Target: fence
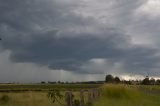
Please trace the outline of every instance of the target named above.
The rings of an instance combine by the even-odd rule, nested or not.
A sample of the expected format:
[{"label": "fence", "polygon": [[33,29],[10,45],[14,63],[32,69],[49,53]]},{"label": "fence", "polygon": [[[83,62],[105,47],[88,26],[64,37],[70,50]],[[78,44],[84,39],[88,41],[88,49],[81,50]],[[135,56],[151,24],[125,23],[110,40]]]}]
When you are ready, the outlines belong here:
[{"label": "fence", "polygon": [[[100,90],[96,89],[91,89],[93,90],[86,90],[88,91],[80,90],[79,95],[80,96],[79,105],[77,106],[85,106],[86,103],[85,102],[84,95],[85,97],[84,93],[87,92],[88,93],[88,97],[86,98],[88,98],[87,103],[90,104],[94,101],[92,100],[94,100],[98,97],[100,96]],[[65,98],[65,106],[73,106],[73,95],[72,91],[66,91]]]}]

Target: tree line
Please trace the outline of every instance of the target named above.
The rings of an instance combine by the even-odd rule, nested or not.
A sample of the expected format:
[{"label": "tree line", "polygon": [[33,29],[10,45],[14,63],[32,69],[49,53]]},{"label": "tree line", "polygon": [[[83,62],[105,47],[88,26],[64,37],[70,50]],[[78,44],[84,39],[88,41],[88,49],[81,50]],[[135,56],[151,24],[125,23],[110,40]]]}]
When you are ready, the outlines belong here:
[{"label": "tree line", "polygon": [[105,76],[105,83],[114,83],[118,84],[116,83],[130,84],[144,85],[160,85],[160,79],[157,79],[157,80],[153,78],[151,78],[148,76],[147,76],[142,80],[128,80],[130,81],[126,80],[120,80],[120,78],[118,76],[114,77],[112,76],[114,75],[109,74]]}]

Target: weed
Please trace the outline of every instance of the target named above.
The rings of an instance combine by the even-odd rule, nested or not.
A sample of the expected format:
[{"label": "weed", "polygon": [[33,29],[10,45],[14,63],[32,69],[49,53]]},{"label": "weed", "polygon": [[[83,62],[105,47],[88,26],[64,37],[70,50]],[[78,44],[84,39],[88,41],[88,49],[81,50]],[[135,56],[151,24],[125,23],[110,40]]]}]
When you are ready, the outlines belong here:
[{"label": "weed", "polygon": [[11,98],[7,95],[2,95],[2,97],[0,99],[1,103],[8,103],[10,99]]}]

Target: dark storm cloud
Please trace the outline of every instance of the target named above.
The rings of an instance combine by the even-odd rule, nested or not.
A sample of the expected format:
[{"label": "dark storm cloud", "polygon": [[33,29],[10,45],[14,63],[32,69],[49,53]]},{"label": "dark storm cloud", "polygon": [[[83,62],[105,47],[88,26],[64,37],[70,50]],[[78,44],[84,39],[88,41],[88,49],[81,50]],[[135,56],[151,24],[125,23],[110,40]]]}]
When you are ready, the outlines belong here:
[{"label": "dark storm cloud", "polygon": [[[81,7],[80,3],[65,1],[64,3],[59,1],[53,0],[24,0],[26,1],[18,0],[11,1],[9,0],[0,0],[0,36],[4,39],[1,43],[3,50],[7,50],[11,51],[10,58],[13,62],[29,62],[34,63],[40,65],[47,66],[52,69],[62,69],[82,73],[88,72],[80,67],[82,67],[85,64],[91,60],[96,58],[103,59],[110,61],[111,65],[117,62],[123,63],[123,67],[126,72],[133,72],[140,73],[144,71],[148,71],[148,72],[154,68],[159,68],[160,58],[156,55],[159,53],[158,49],[146,47],[146,46],[133,45],[131,42],[130,35],[126,35],[124,31],[119,31],[119,28],[114,28],[101,23],[95,18],[90,16],[86,17],[81,14],[78,14],[75,12],[78,7]],[[135,1],[135,5],[127,6],[128,10],[132,10],[141,4],[137,1]],[[93,72],[90,69],[89,73],[101,73],[99,71]],[[125,8],[120,8],[121,11],[127,11],[123,9]],[[123,18],[128,20],[130,16]],[[131,11],[125,12],[130,14]],[[118,18],[122,21],[122,17]],[[97,17],[96,13],[94,17]],[[120,15],[124,15],[123,13]]]},{"label": "dark storm cloud", "polygon": [[[58,69],[62,68],[66,69],[71,69],[74,67],[77,67],[77,65],[80,65],[85,62],[93,58],[120,58],[121,55],[123,55],[123,51],[121,49],[117,48],[117,44],[119,45],[122,43],[120,39],[124,40],[117,35],[107,35],[104,37],[100,37],[87,34],[80,35],[74,36],[57,37],[56,34],[59,32],[55,31],[51,31],[53,32],[51,35],[47,33],[44,34],[46,35],[37,34],[39,35],[32,35],[32,42],[28,42],[30,44],[24,43],[26,39],[24,38],[11,39],[15,41],[13,41],[3,42],[2,46],[6,49],[12,50],[11,57],[12,61],[19,62],[32,62],[45,65],[49,65],[49,67],[58,68]],[[73,67],[69,67],[72,66],[74,66]]]}]

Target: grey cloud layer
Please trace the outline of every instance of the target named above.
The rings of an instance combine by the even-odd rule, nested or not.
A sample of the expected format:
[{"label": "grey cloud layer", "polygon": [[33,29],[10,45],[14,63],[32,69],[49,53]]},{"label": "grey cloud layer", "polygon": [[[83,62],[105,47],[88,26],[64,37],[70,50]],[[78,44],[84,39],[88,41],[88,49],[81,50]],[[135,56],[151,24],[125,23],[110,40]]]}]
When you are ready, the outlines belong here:
[{"label": "grey cloud layer", "polygon": [[[132,72],[141,74],[144,72],[155,72],[159,69],[160,57],[156,54],[160,54],[158,49],[139,45],[135,45],[131,43],[131,38],[132,36],[125,34],[124,29],[121,29],[119,25],[126,27],[126,24],[130,23],[129,20],[131,19],[132,11],[142,4],[143,0],[141,1],[137,0],[133,2],[133,3],[127,0],[123,2],[115,2],[109,7],[115,8],[121,5],[125,6],[118,9],[114,9],[110,15],[115,19],[108,19],[115,24],[114,21],[118,24],[117,27],[115,25],[107,24],[109,22],[102,22],[101,18],[101,14],[91,11],[95,5],[94,3],[90,11],[88,6],[81,8],[86,5],[84,1],[76,1],[78,2],[68,0],[63,2],[56,0],[24,0],[26,1],[16,0],[12,1],[8,0],[0,0],[0,35],[3,39],[0,45],[5,50],[11,51],[10,59],[14,62],[29,62],[41,65],[47,66],[52,69],[62,69],[75,72],[82,73],[103,73],[107,71],[107,67],[103,67],[102,71],[96,70],[92,71],[91,68],[81,68],[93,59],[103,59],[109,61],[109,64],[114,66],[114,64],[118,62],[123,64],[123,68],[126,73],[130,73]],[[105,20],[109,17],[109,13],[104,14]],[[87,17],[87,11],[90,12],[89,14]],[[93,67],[90,64],[89,67]],[[107,62],[103,64],[108,64]],[[93,1],[97,2],[96,0]]]}]

